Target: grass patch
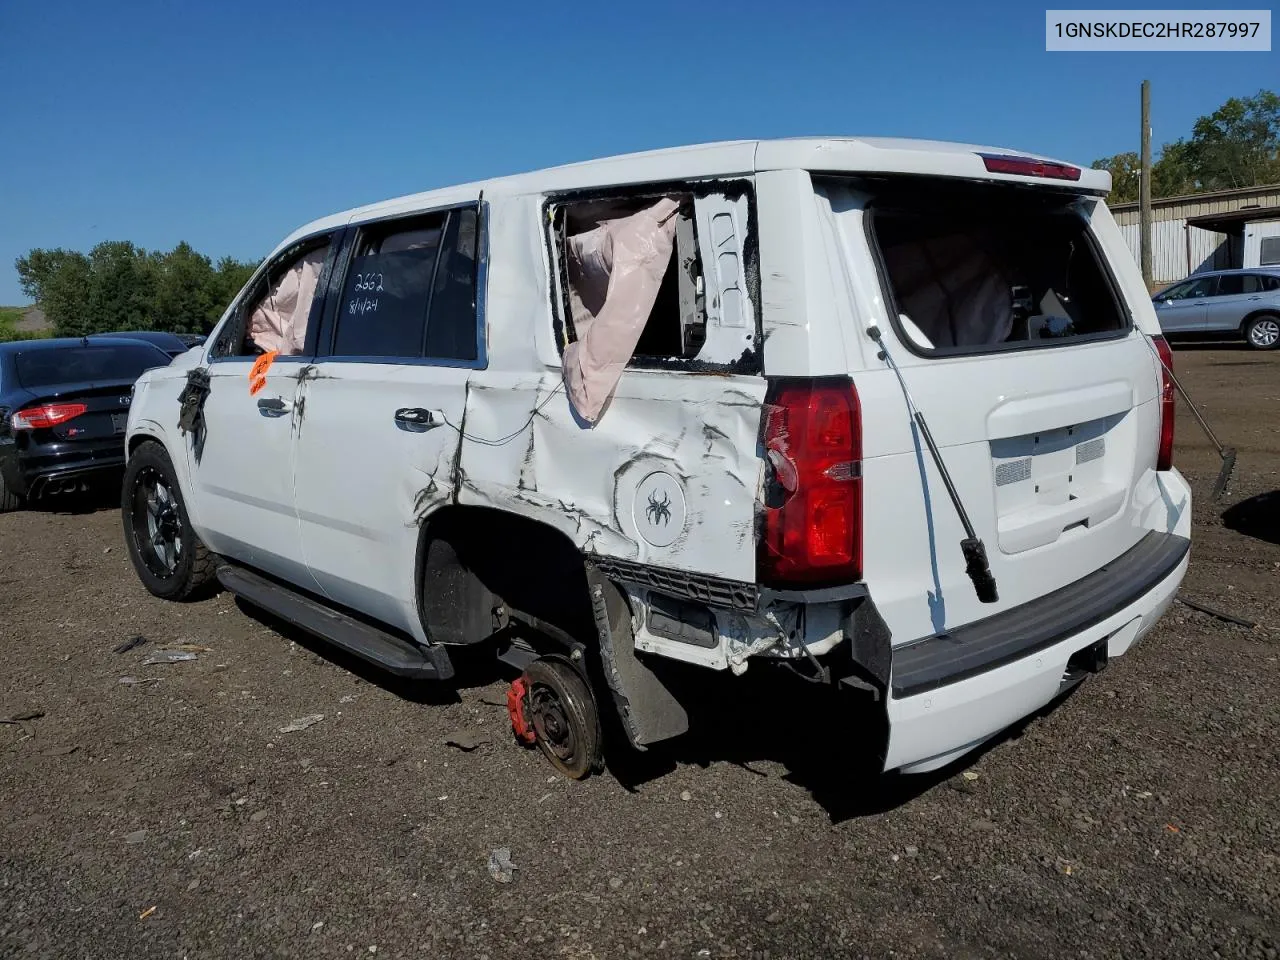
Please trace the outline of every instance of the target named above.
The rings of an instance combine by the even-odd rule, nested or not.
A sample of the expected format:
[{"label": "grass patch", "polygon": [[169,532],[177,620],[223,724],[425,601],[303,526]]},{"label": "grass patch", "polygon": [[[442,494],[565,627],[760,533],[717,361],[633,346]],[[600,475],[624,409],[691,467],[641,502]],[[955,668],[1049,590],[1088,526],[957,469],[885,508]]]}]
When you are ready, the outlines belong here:
[{"label": "grass patch", "polygon": [[28,339],[42,339],[52,336],[52,330],[44,330],[32,332],[25,332],[17,330],[17,323],[22,320],[28,308],[20,307],[5,306],[0,308],[0,342],[5,342]]}]

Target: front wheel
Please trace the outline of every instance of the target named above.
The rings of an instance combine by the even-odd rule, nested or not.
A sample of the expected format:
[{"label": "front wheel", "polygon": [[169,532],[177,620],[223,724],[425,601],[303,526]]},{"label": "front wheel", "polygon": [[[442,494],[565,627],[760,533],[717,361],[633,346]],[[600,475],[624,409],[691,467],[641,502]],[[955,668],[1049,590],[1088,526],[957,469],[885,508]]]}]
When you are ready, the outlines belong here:
[{"label": "front wheel", "polygon": [[1245,339],[1251,348],[1263,350],[1274,349],[1280,342],[1280,316],[1265,314],[1252,318],[1245,327]]},{"label": "front wheel", "polygon": [[161,444],[147,441],[129,458],[123,482],[121,510],[126,543],[131,561],[144,586],[155,596],[169,600],[185,600],[203,592],[213,582],[216,572],[215,560],[192,529],[171,460]]}]

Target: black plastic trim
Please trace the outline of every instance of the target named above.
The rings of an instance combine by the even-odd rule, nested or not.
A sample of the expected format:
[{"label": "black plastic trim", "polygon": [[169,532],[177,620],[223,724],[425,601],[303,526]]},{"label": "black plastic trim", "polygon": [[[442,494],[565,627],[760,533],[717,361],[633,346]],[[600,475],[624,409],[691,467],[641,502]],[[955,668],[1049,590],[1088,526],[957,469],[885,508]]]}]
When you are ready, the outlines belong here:
[{"label": "black plastic trim", "polygon": [[913,696],[978,675],[1047,648],[1097,624],[1134,602],[1169,576],[1188,554],[1190,540],[1172,534],[1153,531],[1144,536],[1134,547],[1088,576],[1025,604],[944,633],[914,641],[893,650],[892,689],[894,698]]},{"label": "black plastic trim", "polygon": [[449,679],[454,673],[447,651],[439,645],[422,647],[340,611],[309,596],[237,565],[226,563],[218,568],[218,578],[223,587],[246,600],[271,612],[306,631],[397,676],[419,679]]}]

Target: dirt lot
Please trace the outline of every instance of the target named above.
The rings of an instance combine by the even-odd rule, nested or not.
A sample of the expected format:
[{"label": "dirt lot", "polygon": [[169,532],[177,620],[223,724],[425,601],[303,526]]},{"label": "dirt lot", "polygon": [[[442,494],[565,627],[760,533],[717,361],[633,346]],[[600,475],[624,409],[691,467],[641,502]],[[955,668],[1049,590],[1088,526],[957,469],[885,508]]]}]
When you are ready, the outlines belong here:
[{"label": "dirt lot", "polygon": [[[85,502],[0,517],[0,718],[43,711],[42,717],[0,728],[0,955],[101,958],[298,956],[603,957],[1276,957],[1280,942],[1280,504],[1252,499],[1280,488],[1280,357],[1220,346],[1177,351],[1187,382],[1241,458],[1226,515],[1206,498],[1217,464],[1185,413],[1179,423],[1179,463],[1197,488],[1194,559],[1182,593],[1259,624],[1248,630],[1177,605],[1151,637],[1048,714],[964,764],[929,778],[876,778],[858,775],[859,730],[852,719],[813,713],[810,691],[744,684],[718,699],[722,728],[578,785],[552,778],[549,764],[510,742],[499,675],[474,666],[458,696],[389,684],[224,596],[189,606],[166,605],[143,592],[124,554],[117,510]],[[192,662],[143,666],[149,652],[181,641],[207,648]],[[518,869],[512,884],[495,883],[485,865],[493,847],[509,847]],[[486,739],[470,753],[444,743],[459,729]],[[294,719],[320,714],[324,719],[301,731],[279,732]],[[147,642],[122,654],[112,649],[137,635]]]}]

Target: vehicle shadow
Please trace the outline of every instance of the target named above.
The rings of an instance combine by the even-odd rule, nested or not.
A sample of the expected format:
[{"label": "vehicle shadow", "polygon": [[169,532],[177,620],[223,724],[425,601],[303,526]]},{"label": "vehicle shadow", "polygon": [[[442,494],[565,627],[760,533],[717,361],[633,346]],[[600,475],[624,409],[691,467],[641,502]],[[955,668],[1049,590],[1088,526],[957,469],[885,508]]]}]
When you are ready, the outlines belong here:
[{"label": "vehicle shadow", "polygon": [[113,485],[108,481],[94,484],[81,491],[48,495],[27,502],[24,508],[28,511],[58,515],[85,515],[107,510],[119,510],[121,495],[119,483]]},{"label": "vehicle shadow", "polygon": [[1226,339],[1207,336],[1203,338],[1196,338],[1189,336],[1180,336],[1168,340],[1175,355],[1184,351],[1230,351],[1248,353],[1258,353],[1243,340],[1238,338],[1232,339]]},{"label": "vehicle shadow", "polygon": [[1253,538],[1274,544],[1280,544],[1280,491],[1272,491],[1248,498],[1227,508],[1221,515],[1224,524],[1227,528]]},{"label": "vehicle shadow", "polygon": [[294,624],[235,596],[235,604],[244,615],[299,646],[317,658],[372,684],[403,700],[424,705],[447,705],[460,702],[459,690],[471,689],[486,686],[500,678],[500,665],[495,660],[491,650],[486,652],[454,649],[450,651],[456,675],[449,681],[427,681],[398,677],[318,638]]},{"label": "vehicle shadow", "polygon": [[[703,695],[690,701],[690,733],[640,753],[619,740],[620,730],[607,737],[607,770],[628,790],[636,791],[683,765],[707,767],[716,762],[729,762],[763,778],[771,773],[756,766],[764,762],[784,767],[783,779],[807,790],[834,823],[879,814],[903,806],[972,766],[987,752],[1022,735],[1028,725],[1069,699],[1076,687],[966,755],[937,770],[918,774],[883,773],[883,759],[887,742],[887,722],[880,704],[860,703],[827,687],[820,687],[761,663],[743,677],[715,676],[710,683],[702,679]],[[967,790],[967,780],[957,780],[956,789]]]},{"label": "vehicle shadow", "polygon": [[[807,791],[834,823],[879,814],[901,807],[974,765],[987,752],[1021,736],[1027,726],[1067,700],[1078,686],[949,765],[924,774],[883,773],[888,728],[883,707],[802,679],[784,667],[760,661],[742,676],[692,669],[663,677],[689,711],[689,733],[639,752],[628,743],[612,703],[597,690],[604,737],[605,770],[629,792],[638,792],[685,765],[706,769],[716,763],[731,763],[761,778],[775,775],[760,764],[782,766],[782,779]],[[471,648],[450,648],[456,674],[450,682],[399,679],[322,641],[289,622],[236,597],[236,605],[247,616],[319,658],[406,701],[427,706],[460,703],[459,691],[485,687],[516,674],[496,659],[489,643]],[[956,789],[968,791],[967,781],[955,780]]]}]

